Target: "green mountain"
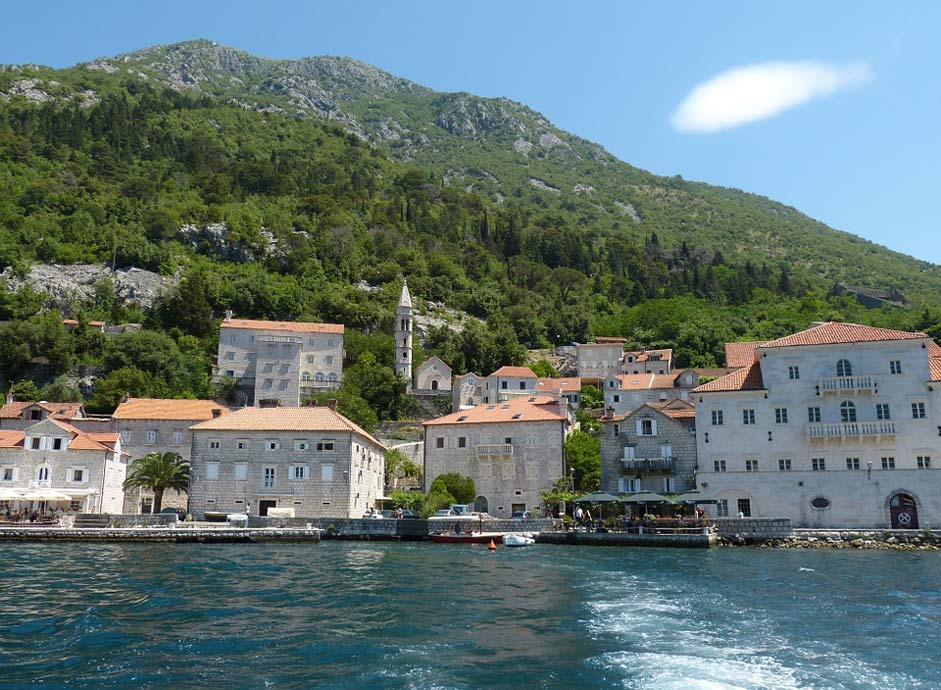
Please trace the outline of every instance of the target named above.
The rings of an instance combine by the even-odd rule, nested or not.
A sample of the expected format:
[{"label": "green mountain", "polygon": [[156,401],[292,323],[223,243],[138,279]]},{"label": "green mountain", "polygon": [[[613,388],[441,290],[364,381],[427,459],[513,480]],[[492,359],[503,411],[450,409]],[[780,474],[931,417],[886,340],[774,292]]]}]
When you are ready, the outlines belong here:
[{"label": "green mountain", "polygon": [[[818,319],[845,319],[900,328],[934,329],[939,320],[940,268],[826,227],[790,208],[743,192],[653,175],[615,159],[600,147],[557,129],[538,113],[509,100],[439,93],[346,58],[267,60],[202,40],[122,55],[62,70],[32,65],[0,67],[0,268],[15,287],[35,264],[94,264],[151,270],[178,286],[152,305],[138,305],[105,277],[89,293],[57,302],[65,317],[143,322],[145,330],[108,339],[84,330],[68,331],[28,288],[0,295],[0,370],[7,378],[32,377],[40,384],[83,363],[103,374],[91,395],[95,409],[106,409],[116,395],[207,395],[216,321],[229,308],[242,317],[338,321],[347,324],[348,381],[364,384],[348,394],[347,410],[359,399],[380,419],[401,414],[401,399],[375,383],[392,360],[391,317],[403,274],[419,300],[441,302],[486,321],[459,328],[448,315],[423,334],[428,353],[438,353],[458,370],[485,371],[524,359],[524,350],[615,334],[646,344],[675,346],[679,365],[719,365],[725,340],[774,338]],[[917,308],[866,310],[853,300],[829,294],[837,281],[903,290]]]},{"label": "green mountain", "polygon": [[598,145],[558,129],[537,111],[505,98],[482,98],[466,93],[439,93],[350,58],[316,57],[293,60],[269,60],[208,41],[194,41],[168,46],[158,46],[81,66],[77,70],[117,70],[116,74],[141,74],[177,88],[223,98],[242,107],[300,117],[326,118],[389,152],[392,157],[432,173],[443,184],[477,192],[496,204],[507,200],[557,213],[577,227],[614,229],[626,237],[640,240],[655,232],[664,245],[682,244],[720,252],[730,258],[784,261],[828,281],[897,288],[910,295],[932,299],[941,280],[940,267],[886,249],[848,233],[835,231],[788,206],[739,190],[657,176],[620,161]]}]

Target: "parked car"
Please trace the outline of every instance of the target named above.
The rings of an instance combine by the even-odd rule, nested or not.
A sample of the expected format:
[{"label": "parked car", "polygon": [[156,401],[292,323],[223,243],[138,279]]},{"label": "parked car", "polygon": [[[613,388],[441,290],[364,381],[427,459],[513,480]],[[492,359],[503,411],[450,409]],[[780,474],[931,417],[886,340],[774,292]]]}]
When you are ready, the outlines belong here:
[{"label": "parked car", "polygon": [[418,512],[414,510],[408,509],[402,509],[402,519],[418,519],[420,516]]},{"label": "parked car", "polygon": [[434,513],[433,517],[449,517],[457,514],[449,509],[440,509]]},{"label": "parked car", "polygon": [[517,511],[512,513],[511,519],[532,519],[532,515],[531,511]]},{"label": "parked car", "polygon": [[179,519],[184,519],[187,513],[185,509],[181,508],[170,507],[166,507],[159,512],[162,514],[176,514]]}]

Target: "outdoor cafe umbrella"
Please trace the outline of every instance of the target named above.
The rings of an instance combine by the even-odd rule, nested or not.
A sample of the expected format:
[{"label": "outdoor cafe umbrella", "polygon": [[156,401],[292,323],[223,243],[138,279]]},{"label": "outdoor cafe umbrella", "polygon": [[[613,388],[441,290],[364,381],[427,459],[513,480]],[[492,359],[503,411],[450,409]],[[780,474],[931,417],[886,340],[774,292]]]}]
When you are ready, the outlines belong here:
[{"label": "outdoor cafe umbrella", "polygon": [[56,502],[70,500],[70,496],[58,491],[47,489],[38,489],[29,492],[22,496],[21,495],[21,500],[32,501],[43,501]]},{"label": "outdoor cafe umbrella", "polygon": [[652,492],[636,492],[638,493],[629,494],[619,497],[617,502],[628,504],[656,504],[673,502],[668,497]]},{"label": "outdoor cafe umbrella", "polygon": [[10,488],[0,488],[0,500],[17,500],[22,499],[22,495],[20,491]]},{"label": "outdoor cafe umbrella", "polygon": [[597,491],[575,499],[572,501],[577,504],[593,505],[596,504],[601,505],[615,503],[618,501],[618,497],[606,492]]}]

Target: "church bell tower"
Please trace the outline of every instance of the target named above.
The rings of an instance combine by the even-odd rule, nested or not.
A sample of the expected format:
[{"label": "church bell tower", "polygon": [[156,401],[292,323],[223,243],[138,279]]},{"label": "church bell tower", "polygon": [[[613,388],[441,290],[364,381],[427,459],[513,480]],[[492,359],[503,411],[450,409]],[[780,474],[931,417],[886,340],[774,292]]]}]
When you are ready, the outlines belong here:
[{"label": "church bell tower", "polygon": [[402,291],[396,310],[395,337],[395,371],[398,376],[404,378],[408,383],[409,390],[411,390],[412,382],[412,338],[413,324],[412,303],[406,280],[403,279]]}]

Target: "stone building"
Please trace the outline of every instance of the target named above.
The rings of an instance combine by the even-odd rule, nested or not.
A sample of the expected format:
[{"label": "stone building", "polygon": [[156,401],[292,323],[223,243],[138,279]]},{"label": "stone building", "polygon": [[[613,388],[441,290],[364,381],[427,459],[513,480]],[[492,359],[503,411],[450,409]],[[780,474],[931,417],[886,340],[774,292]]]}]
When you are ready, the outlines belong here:
[{"label": "stone building", "polygon": [[245,512],[265,516],[271,508],[290,509],[298,517],[358,518],[383,495],[385,449],[379,441],[329,406],[290,408],[246,408],[194,425],[190,490],[190,512],[199,519],[208,512]]},{"label": "stone building", "polygon": [[426,492],[439,474],[458,473],[473,478],[478,496],[475,502],[475,510],[499,517],[509,517],[513,512],[538,509],[542,504],[541,495],[565,475],[564,458],[564,441],[571,428],[567,405],[550,395],[526,398],[515,397],[503,402],[482,405],[424,422],[424,478]]},{"label": "stone building", "polygon": [[[123,483],[126,476],[127,456],[122,451],[120,437],[113,433],[86,433],[50,417],[19,430],[0,430],[0,488],[26,495],[25,499],[7,499],[0,501],[0,509],[23,510],[58,507],[74,512],[97,513],[121,513],[124,497]],[[31,493],[38,496],[51,493],[68,497],[68,500],[56,501],[28,498]]]},{"label": "stone building", "polygon": [[421,391],[435,391],[450,392],[452,388],[452,369],[442,360],[436,356],[432,356],[415,368],[414,381],[414,389]]},{"label": "stone building", "polygon": [[595,342],[576,344],[577,370],[578,376],[586,383],[597,384],[606,378],[621,372],[621,364],[624,353],[625,338],[598,337]]},{"label": "stone building", "polygon": [[471,372],[463,375],[458,375],[454,377],[452,385],[452,410],[454,412],[481,404],[485,399],[486,378]]},{"label": "stone building", "polygon": [[535,394],[538,378],[534,372],[527,367],[519,366],[503,366],[489,375],[485,381],[484,402],[492,403],[505,401],[515,397],[529,397]]},{"label": "stone building", "polygon": [[926,527],[941,524],[941,469],[938,454],[938,432],[941,422],[941,351],[927,335],[846,323],[817,323],[804,331],[757,345],[750,365],[695,388],[699,487],[720,499],[717,514],[791,518],[793,526],[852,528]]},{"label": "stone building", "polygon": [[5,404],[0,409],[0,429],[23,429],[45,419],[50,418],[58,421],[71,422],[85,418],[84,408],[81,403],[52,403],[43,401],[37,402],[16,402],[8,393]]},{"label": "stone building", "polygon": [[412,384],[412,352],[413,330],[414,323],[413,318],[413,305],[406,281],[404,279],[399,301],[396,308],[395,329],[394,337],[395,341],[395,357],[394,368],[397,375],[407,381],[410,389]]},{"label": "stone building", "polygon": [[696,463],[695,412],[693,402],[677,399],[664,402],[648,402],[626,414],[608,414],[602,418],[601,453],[601,490],[611,493],[650,491],[661,493],[680,493],[694,488]]},{"label": "stone building", "polygon": [[665,402],[675,399],[686,400],[690,398],[690,391],[699,384],[700,376],[698,371],[691,369],[673,371],[668,374],[621,374],[609,377],[603,381],[604,395],[604,408],[613,410],[615,414],[625,414],[646,403],[655,402]]},{"label": "stone building", "polygon": [[[111,430],[120,434],[123,449],[129,456],[131,462],[150,453],[176,452],[186,460],[190,460],[193,436],[190,426],[200,422],[210,420],[229,413],[229,409],[213,400],[185,400],[149,399],[125,397],[115,410],[111,419]],[[153,505],[153,492],[143,489],[128,489],[125,494],[124,513],[151,513]],[[187,509],[188,501],[187,494],[168,491],[163,495],[163,507]]]},{"label": "stone building", "polygon": [[537,379],[536,390],[537,394],[542,395],[550,395],[567,401],[576,412],[580,406],[581,378],[575,377],[545,378],[541,377]]},{"label": "stone building", "polygon": [[673,352],[672,348],[658,349],[651,349],[641,348],[640,350],[624,352],[621,361],[621,372],[627,374],[651,373],[656,374],[670,374],[673,370]]},{"label": "stone building", "polygon": [[264,321],[232,318],[228,313],[221,324],[217,358],[217,378],[228,377],[237,380],[243,404],[258,405],[262,399],[286,406],[298,406],[303,398],[311,393],[330,388],[338,388],[342,381],[344,350],[344,325],[321,323]]}]

